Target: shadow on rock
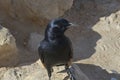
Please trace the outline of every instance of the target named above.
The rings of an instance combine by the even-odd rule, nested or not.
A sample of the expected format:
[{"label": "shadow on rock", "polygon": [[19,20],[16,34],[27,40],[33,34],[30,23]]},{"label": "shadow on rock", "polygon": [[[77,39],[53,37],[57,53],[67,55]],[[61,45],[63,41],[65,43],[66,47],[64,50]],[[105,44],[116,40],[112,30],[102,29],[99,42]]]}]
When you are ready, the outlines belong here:
[{"label": "shadow on rock", "polygon": [[[71,40],[73,44],[74,52],[74,61],[78,61],[84,59],[86,59],[90,57],[96,52],[95,48],[97,44],[96,44],[99,39],[101,39],[102,36],[97,32],[93,30],[94,24],[95,26],[101,17],[106,17],[112,14],[113,13],[118,12],[116,11],[120,10],[120,3],[116,0],[85,0],[74,0],[74,3],[71,9],[66,12],[62,17],[63,17],[74,23],[78,24],[80,26],[78,27],[74,27],[68,31],[66,33],[67,36],[70,37]],[[19,55],[23,55],[22,56],[21,60],[22,59],[20,63],[22,64],[26,63],[30,63],[31,64],[35,62],[39,59],[38,54],[28,54],[30,53],[26,51],[27,54],[23,54],[25,53],[24,51]],[[33,31],[39,32],[37,31],[41,30],[40,34],[43,35],[42,31],[43,32],[45,28],[41,27],[37,28],[39,27],[32,26],[34,27],[31,27],[36,29],[31,29],[30,33],[31,32],[35,32]],[[20,40],[22,45],[22,42],[24,42],[21,37]],[[29,34],[28,28],[28,26],[26,30],[25,28],[25,33],[27,30]],[[22,36],[24,35],[19,34],[17,36]],[[21,27],[20,25],[19,28]],[[19,37],[18,38],[19,40]],[[33,56],[34,55],[36,56]]]},{"label": "shadow on rock", "polygon": [[96,43],[102,36],[97,32],[93,30],[94,24],[95,26],[101,17],[106,17],[112,14],[113,13],[118,12],[116,11],[120,10],[120,6],[119,5],[120,3],[115,0],[109,1],[111,0],[106,0],[102,1],[98,0],[75,0],[72,8],[68,11],[66,13],[63,17],[67,18],[69,20],[74,23],[74,22],[79,25],[79,27],[75,27],[71,29],[66,33],[71,39],[73,44],[74,52],[74,60],[76,61],[88,58],[92,56],[96,51],[95,48],[97,44]]},{"label": "shadow on rock", "polygon": [[120,80],[120,74],[110,73],[109,73],[104,69],[103,69],[100,67],[95,65],[89,64],[77,64],[80,68],[83,73],[90,79],[88,80],[113,80],[111,79],[116,80]]}]

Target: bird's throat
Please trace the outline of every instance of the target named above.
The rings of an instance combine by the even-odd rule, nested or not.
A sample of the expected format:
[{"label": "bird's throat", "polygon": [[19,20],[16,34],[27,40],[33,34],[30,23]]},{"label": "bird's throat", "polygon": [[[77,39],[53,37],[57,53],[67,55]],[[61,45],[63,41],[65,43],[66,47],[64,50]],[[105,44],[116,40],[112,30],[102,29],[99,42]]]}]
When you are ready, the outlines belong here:
[{"label": "bird's throat", "polygon": [[62,34],[58,34],[52,33],[48,33],[47,35],[46,33],[45,39],[49,41],[52,41],[61,39],[66,35]]}]

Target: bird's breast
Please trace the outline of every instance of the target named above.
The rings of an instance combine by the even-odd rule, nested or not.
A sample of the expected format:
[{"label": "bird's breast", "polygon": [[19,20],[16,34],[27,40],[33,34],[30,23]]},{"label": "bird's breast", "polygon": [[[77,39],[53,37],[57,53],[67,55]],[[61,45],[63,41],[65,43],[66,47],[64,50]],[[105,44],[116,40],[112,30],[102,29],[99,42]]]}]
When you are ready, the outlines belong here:
[{"label": "bird's breast", "polygon": [[71,46],[70,42],[68,38],[63,38],[65,39],[62,39],[50,42],[46,41],[43,41],[41,45],[42,45],[42,50],[44,51],[43,55],[44,53],[44,57],[46,64],[50,64],[49,63],[52,65],[64,63],[68,62],[70,58],[70,55],[69,57],[71,50]]}]

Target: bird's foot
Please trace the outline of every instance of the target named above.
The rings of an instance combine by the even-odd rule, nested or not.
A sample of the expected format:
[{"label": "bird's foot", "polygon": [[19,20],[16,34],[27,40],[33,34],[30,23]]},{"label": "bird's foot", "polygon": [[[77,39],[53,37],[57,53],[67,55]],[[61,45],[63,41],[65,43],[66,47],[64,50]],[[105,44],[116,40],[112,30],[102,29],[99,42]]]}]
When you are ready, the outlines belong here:
[{"label": "bird's foot", "polygon": [[51,78],[48,79],[51,80]]}]

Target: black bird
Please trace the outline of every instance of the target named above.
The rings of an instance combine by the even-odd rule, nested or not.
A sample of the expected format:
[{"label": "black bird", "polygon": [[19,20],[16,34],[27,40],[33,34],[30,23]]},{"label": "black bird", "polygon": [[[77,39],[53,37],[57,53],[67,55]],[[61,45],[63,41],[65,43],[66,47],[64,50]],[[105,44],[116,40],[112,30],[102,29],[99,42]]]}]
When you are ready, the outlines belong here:
[{"label": "black bird", "polygon": [[61,18],[58,19],[55,19],[50,22],[47,26],[46,30],[45,31],[45,36],[43,40],[42,40],[38,49],[39,55],[42,63],[47,70],[49,78],[49,80],[50,80],[53,69],[52,67],[55,66],[61,65],[65,65],[66,70],[70,68],[68,67],[72,64],[71,63],[73,56],[72,46],[71,42],[68,37],[65,36],[64,33],[69,27],[70,26],[73,24],[71,23],[65,19]]}]

